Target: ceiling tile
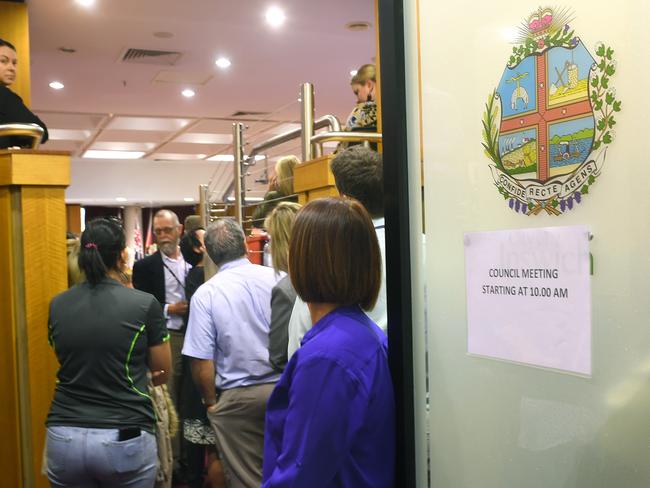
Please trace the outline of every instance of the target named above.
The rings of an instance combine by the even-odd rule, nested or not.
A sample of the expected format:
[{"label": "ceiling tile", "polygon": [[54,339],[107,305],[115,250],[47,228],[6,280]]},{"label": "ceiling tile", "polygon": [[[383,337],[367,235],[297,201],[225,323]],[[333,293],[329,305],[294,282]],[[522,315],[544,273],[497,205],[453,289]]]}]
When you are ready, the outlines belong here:
[{"label": "ceiling tile", "polygon": [[145,153],[141,151],[121,151],[99,150],[86,150],[82,156],[85,159],[112,159],[117,160],[128,159],[126,160],[135,159],[140,159]]},{"label": "ceiling tile", "polygon": [[84,141],[93,134],[93,130],[83,130],[61,129],[57,129],[48,127],[49,136],[49,140],[57,140],[80,141]]},{"label": "ceiling tile", "polygon": [[59,112],[40,112],[35,109],[35,112],[45,123],[49,127],[60,129],[81,130],[94,130],[106,116],[102,114],[82,114]]},{"label": "ceiling tile", "polygon": [[221,151],[228,146],[224,145],[210,144],[196,144],[188,143],[172,142],[164,145],[157,150],[160,152],[186,154],[213,154]]},{"label": "ceiling tile", "polygon": [[179,130],[188,125],[193,119],[153,117],[137,117],[117,116],[108,124],[107,129],[116,130],[129,130],[152,131],[170,131],[174,132]]},{"label": "ceiling tile", "polygon": [[173,142],[183,143],[206,144],[223,144],[228,145],[232,143],[232,134],[206,133],[190,132],[182,134],[176,138],[175,138]]},{"label": "ceiling tile", "polygon": [[192,128],[191,132],[200,133],[211,133],[232,134],[233,120],[215,119],[204,119]]},{"label": "ceiling tile", "polygon": [[148,157],[149,159],[158,160],[170,160],[174,161],[179,160],[191,160],[202,159],[207,155],[203,154],[194,154],[172,153],[159,153],[157,152]]},{"label": "ceiling tile", "polygon": [[167,70],[160,70],[152,80],[152,83],[170,83],[188,85],[204,85],[210,81],[215,74],[212,72],[190,72]]},{"label": "ceiling tile", "polygon": [[150,142],[159,143],[169,138],[173,134],[170,132],[156,131],[150,130],[144,131],[122,130],[105,130],[100,133],[97,139],[98,142],[112,142],[116,141],[127,142],[136,142],[143,143]]},{"label": "ceiling tile", "polygon": [[152,150],[156,145],[156,143],[150,142],[96,142],[88,149],[95,150],[124,151],[142,151],[146,152]]},{"label": "ceiling tile", "polygon": [[66,140],[54,140],[50,139],[47,143],[40,145],[39,149],[51,151],[67,151],[74,152],[81,147],[81,142],[72,141]]},{"label": "ceiling tile", "polygon": [[297,123],[284,123],[270,129],[269,128],[269,132],[275,134],[279,134],[293,130],[301,128],[301,124]]}]

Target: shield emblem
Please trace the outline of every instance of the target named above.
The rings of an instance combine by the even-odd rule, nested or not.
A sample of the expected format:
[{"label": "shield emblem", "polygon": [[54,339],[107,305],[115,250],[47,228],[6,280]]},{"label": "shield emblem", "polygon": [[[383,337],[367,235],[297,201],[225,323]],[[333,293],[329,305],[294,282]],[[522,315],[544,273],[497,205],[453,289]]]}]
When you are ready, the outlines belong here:
[{"label": "shield emblem", "polygon": [[495,186],[513,211],[530,216],[540,214],[559,215],[580,203],[600,174],[605,160],[606,148],[614,139],[615,114],[621,110],[621,104],[609,82],[616,71],[613,49],[600,42],[595,46],[596,60],[568,24],[573,20],[573,13],[567,8],[555,9],[546,7],[533,12],[518,29],[518,36],[498,85],[488,97],[482,120],[483,147],[485,154],[492,162],[489,166]]},{"label": "shield emblem", "polygon": [[596,62],[580,40],[573,48],[554,47],[542,53],[528,56],[515,66],[506,67],[497,89],[501,103],[501,119],[499,133],[499,152],[505,172],[516,179],[534,179],[543,183],[555,176],[571,173],[585,161],[591,152],[594,140],[595,122],[589,95],[589,73]]}]

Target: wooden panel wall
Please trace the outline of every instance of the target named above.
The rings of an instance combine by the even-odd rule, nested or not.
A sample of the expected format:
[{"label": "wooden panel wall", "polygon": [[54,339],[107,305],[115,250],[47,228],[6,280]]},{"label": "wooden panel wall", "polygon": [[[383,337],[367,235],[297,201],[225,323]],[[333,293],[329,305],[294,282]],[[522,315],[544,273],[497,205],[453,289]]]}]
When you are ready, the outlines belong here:
[{"label": "wooden panel wall", "polygon": [[44,424],[51,402],[55,384],[55,376],[58,366],[55,356],[48,342],[47,329],[49,302],[54,296],[67,288],[67,270],[65,234],[66,226],[66,217],[63,187],[25,186],[21,191],[24,267],[26,319],[28,330],[25,344],[28,363],[26,368],[29,393],[29,418],[31,422],[31,455],[32,471],[35,475],[35,487],[49,487],[46,479],[40,474],[45,432]]},{"label": "wooden panel wall", "polygon": [[[47,340],[48,332],[47,326],[49,303],[54,296],[67,288],[66,231],[65,187],[69,184],[69,155],[62,153],[27,151],[0,151],[0,247],[3,251],[0,255],[0,324],[3,328],[3,339],[0,343],[0,389],[3,395],[0,413],[0,431],[3,435],[0,445],[0,486],[23,488],[46,488],[50,484],[41,473],[45,433],[45,420],[51,403],[58,364]],[[47,171],[33,171],[46,165]]]},{"label": "wooden panel wall", "polygon": [[21,476],[20,467],[22,463],[20,444],[20,421],[18,379],[18,370],[16,352],[16,336],[14,326],[17,313],[16,307],[14,262],[16,250],[14,244],[12,224],[12,199],[16,199],[10,187],[0,187],[0,247],[3,251],[0,255],[0,321],[3,327],[2,338],[0,342],[0,385],[3,397],[0,418],[0,430],[2,437],[0,444],[0,471],[2,478],[2,486],[17,487],[21,486]]},{"label": "wooden panel wall", "polygon": [[66,207],[66,217],[67,223],[66,230],[73,233],[77,235],[81,235],[81,205],[77,204],[67,204]]},{"label": "wooden panel wall", "polygon": [[10,88],[21,97],[26,105],[30,107],[30,57],[29,30],[27,5],[19,3],[3,1],[0,0],[0,38],[9,41],[17,48],[18,66],[16,82]]}]

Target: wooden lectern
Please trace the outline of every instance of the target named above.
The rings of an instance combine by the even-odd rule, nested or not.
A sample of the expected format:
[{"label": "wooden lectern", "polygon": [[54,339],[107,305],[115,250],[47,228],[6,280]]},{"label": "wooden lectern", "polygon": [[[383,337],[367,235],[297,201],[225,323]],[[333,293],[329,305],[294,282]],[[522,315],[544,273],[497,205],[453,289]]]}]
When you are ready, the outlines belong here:
[{"label": "wooden lectern", "polygon": [[65,187],[70,184],[70,165],[68,153],[30,150],[0,150],[0,275],[2,282],[0,289],[0,322],[3,332],[0,344],[0,384],[2,399],[0,410],[0,474],[2,486],[28,488],[49,486],[47,479],[41,472],[45,433],[44,423],[52,398],[57,368],[57,361],[48,343],[47,323],[49,302],[53,296],[67,288]]},{"label": "wooden lectern", "polygon": [[312,200],[323,197],[334,196],[338,196],[339,194],[335,186],[334,178],[330,168],[330,163],[334,156],[330,154],[296,165],[294,169],[294,192],[298,194],[300,204],[303,205]]}]

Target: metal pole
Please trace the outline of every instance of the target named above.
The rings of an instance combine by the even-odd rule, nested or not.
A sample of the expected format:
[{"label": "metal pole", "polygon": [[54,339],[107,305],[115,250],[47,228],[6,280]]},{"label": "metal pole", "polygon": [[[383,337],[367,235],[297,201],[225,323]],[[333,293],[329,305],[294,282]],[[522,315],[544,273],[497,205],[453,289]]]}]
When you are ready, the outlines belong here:
[{"label": "metal pole", "polygon": [[209,189],[209,184],[200,184],[199,187],[199,211],[202,223],[206,230],[210,222],[210,212]]},{"label": "metal pole", "polygon": [[307,82],[302,84],[300,97],[301,101],[301,118],[302,132],[301,137],[302,159],[303,162],[308,161],[312,159],[312,146],[311,139],[314,133],[314,92],[313,85]]},{"label": "metal pole", "polygon": [[235,208],[235,217],[240,224],[242,224],[242,212],[244,192],[243,183],[243,173],[242,169],[243,163],[243,129],[244,125],[241,123],[233,123],[233,152],[234,156],[233,177],[234,186]]}]

